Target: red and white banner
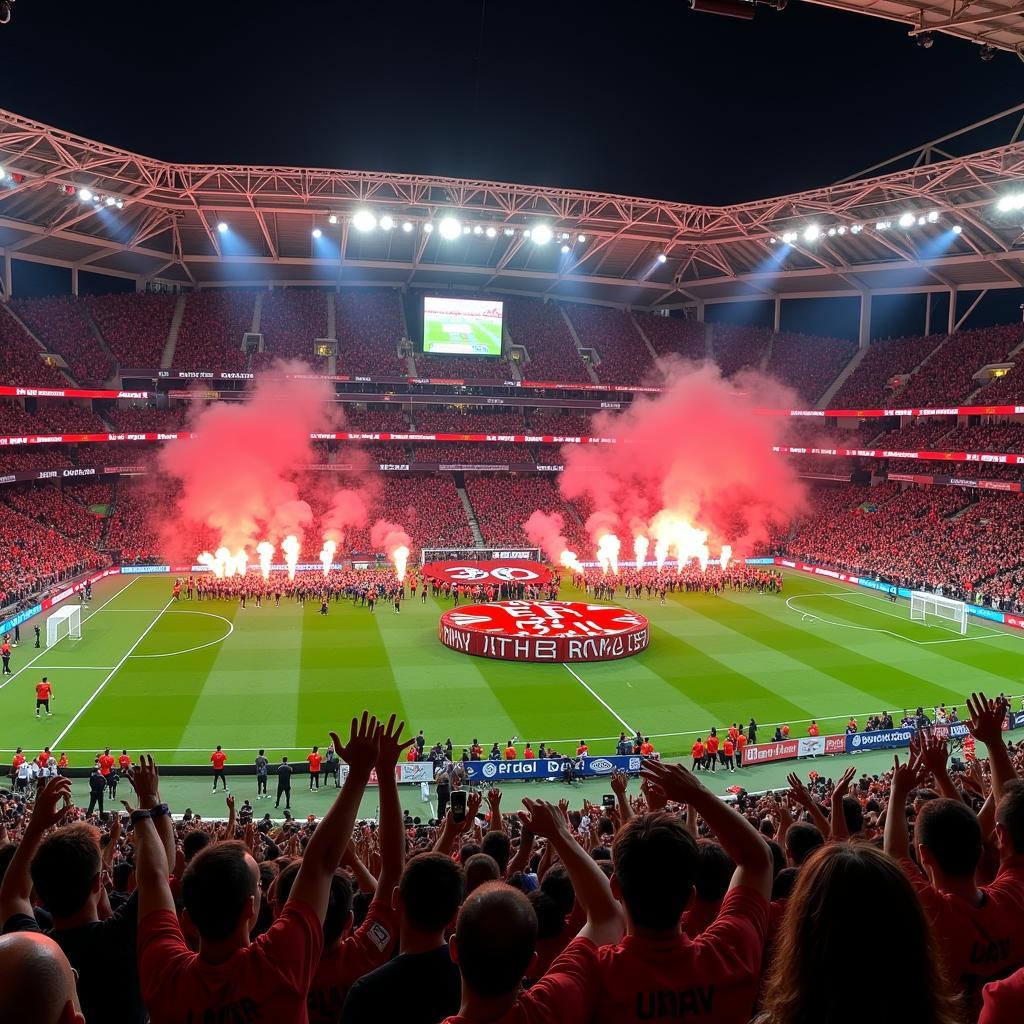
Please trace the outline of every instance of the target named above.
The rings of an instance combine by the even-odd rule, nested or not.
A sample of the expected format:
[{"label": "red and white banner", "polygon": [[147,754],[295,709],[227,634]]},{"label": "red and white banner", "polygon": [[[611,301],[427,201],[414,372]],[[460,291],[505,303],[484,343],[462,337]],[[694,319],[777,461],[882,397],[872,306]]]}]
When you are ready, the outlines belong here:
[{"label": "red and white banner", "polygon": [[462,653],[502,660],[540,662],[578,662],[612,660],[640,653],[649,644],[649,623],[645,616],[620,607],[561,601],[507,601],[481,605],[470,605],[444,612],[439,621],[439,638],[443,644]]},{"label": "red and white banner", "polygon": [[512,584],[540,585],[550,582],[553,574],[547,566],[537,562],[488,560],[484,561],[456,561],[432,562],[424,564],[421,571],[423,577],[445,583],[466,587]]},{"label": "red and white banner", "polygon": [[22,386],[0,386],[0,397],[64,398],[99,399],[148,399],[151,395],[151,391],[128,390],[53,388]]},{"label": "red and white banner", "polygon": [[1002,453],[983,453],[944,451],[917,451],[890,449],[829,448],[774,445],[772,451],[778,453],[801,455],[845,456],[953,462],[968,462],[992,464],[1024,465],[1024,454]]},{"label": "red and white banner", "polygon": [[88,443],[165,441],[184,440],[191,439],[194,435],[190,432],[163,433],[159,432],[148,432],[144,433],[104,433],[70,434],[20,435],[0,436],[0,447],[10,447],[26,445]]},{"label": "red and white banner", "polygon": [[743,748],[742,761],[743,766],[748,766],[765,763],[829,754],[845,753],[845,735],[830,735],[828,736],[791,738],[759,744],[748,744]]},{"label": "red and white banner", "polygon": [[770,408],[759,408],[755,411],[760,415],[783,416],[798,418],[824,418],[828,417],[851,418],[912,417],[974,415],[1011,415],[1024,413],[1024,405],[989,405],[984,406],[911,407],[903,408],[847,409],[801,410]]}]

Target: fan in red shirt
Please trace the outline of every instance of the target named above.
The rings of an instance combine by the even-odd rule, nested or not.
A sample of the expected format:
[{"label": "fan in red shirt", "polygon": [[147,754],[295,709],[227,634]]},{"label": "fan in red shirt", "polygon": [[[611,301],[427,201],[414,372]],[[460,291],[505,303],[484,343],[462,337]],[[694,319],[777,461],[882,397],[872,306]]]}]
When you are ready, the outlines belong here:
[{"label": "fan in red shirt", "polygon": [[49,747],[45,747],[44,750],[39,753],[36,759],[40,767],[45,769],[52,758],[52,755]]},{"label": "fan in red shirt", "polygon": [[118,756],[118,764],[120,772],[124,775],[131,768],[132,762],[130,755],[127,754],[127,750],[123,748],[122,754]]},{"label": "fan in red shirt", "polygon": [[523,757],[525,759],[534,759],[535,755],[530,743],[527,743],[524,748]]},{"label": "fan in red shirt", "polygon": [[21,747],[18,747],[12,761],[11,777],[15,776],[20,765],[26,760]]},{"label": "fan in red shirt", "polygon": [[699,737],[692,746],[691,751],[693,760],[692,769],[694,771],[700,770],[703,766],[705,753],[705,748],[702,741]]},{"label": "fan in red shirt", "polygon": [[[343,788],[309,839],[286,903],[272,926],[252,943],[248,937],[260,911],[259,867],[242,843],[224,842],[205,847],[189,864],[180,882],[183,905],[199,936],[199,953],[192,952],[184,940],[168,880],[168,859],[148,813],[134,812],[137,884],[139,896],[139,978],[152,1024],[180,1024],[184,1021],[272,1021],[276,1024],[307,1024],[307,998],[324,947],[323,925],[335,872],[351,837],[359,803],[374,765],[385,754],[397,761],[402,727],[394,728],[394,717],[383,731],[365,711],[360,721],[353,720],[348,744],[333,736],[338,756],[350,767]],[[150,773],[141,762],[132,779],[141,801]]]},{"label": "fan in red shirt", "polygon": [[109,775],[114,763],[114,759],[110,752],[109,748],[106,748],[103,754],[99,755],[97,762],[101,774],[105,778]]},{"label": "fan in red shirt", "polygon": [[510,739],[504,753],[505,760],[513,760],[517,759],[517,752],[511,740]]},{"label": "fan in red shirt", "polygon": [[216,749],[211,755],[209,759],[213,766],[213,792],[216,793],[218,780],[222,783],[223,788],[226,792],[226,774],[224,768],[227,759],[227,755],[223,751],[221,745],[217,745]]},{"label": "fan in red shirt", "polygon": [[815,720],[812,720],[808,728],[808,736],[813,737],[819,736],[820,732],[819,728]]},{"label": "fan in red shirt", "polygon": [[639,752],[641,756],[649,757],[655,753],[655,749],[649,737],[645,737],[643,742],[640,745]]},{"label": "fan in red shirt", "polygon": [[314,788],[319,789],[321,763],[322,759],[318,746],[314,746],[306,758],[309,764],[309,788],[311,792]]},{"label": "fan in red shirt", "polygon": [[588,754],[588,747],[585,741],[581,739],[577,748],[576,753],[576,757],[585,756]]}]

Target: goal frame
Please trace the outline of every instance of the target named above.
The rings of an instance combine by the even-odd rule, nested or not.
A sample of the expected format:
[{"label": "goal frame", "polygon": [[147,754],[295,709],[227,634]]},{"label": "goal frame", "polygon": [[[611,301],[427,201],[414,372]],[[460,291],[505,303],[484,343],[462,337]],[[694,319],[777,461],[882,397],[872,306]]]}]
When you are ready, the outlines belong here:
[{"label": "goal frame", "polygon": [[[46,619],[46,626],[47,648],[52,647],[66,636],[71,639],[81,639],[81,605],[69,605],[57,610]],[[60,633],[60,626],[67,624],[66,632]]]},{"label": "goal frame", "polygon": [[967,634],[968,616],[967,603],[924,591],[911,591],[910,616],[911,620],[926,623],[929,616],[947,622],[958,624],[958,632],[962,635]]}]

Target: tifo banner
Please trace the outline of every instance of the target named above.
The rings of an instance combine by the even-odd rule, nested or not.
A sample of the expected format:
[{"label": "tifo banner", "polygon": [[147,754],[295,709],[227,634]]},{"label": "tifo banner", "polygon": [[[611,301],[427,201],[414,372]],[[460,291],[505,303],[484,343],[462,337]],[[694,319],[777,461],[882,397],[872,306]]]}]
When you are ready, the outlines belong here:
[{"label": "tifo banner", "polygon": [[644,759],[638,755],[614,755],[605,757],[575,757],[531,759],[474,761],[460,763],[468,782],[488,782],[496,780],[533,779],[559,779],[570,773],[579,776],[591,777],[611,774],[615,769],[635,774],[641,770]]},{"label": "tifo banner", "polygon": [[519,584],[538,585],[549,583],[553,574],[548,567],[538,562],[494,560],[490,561],[450,561],[425,563],[421,570],[425,578],[462,586]]}]

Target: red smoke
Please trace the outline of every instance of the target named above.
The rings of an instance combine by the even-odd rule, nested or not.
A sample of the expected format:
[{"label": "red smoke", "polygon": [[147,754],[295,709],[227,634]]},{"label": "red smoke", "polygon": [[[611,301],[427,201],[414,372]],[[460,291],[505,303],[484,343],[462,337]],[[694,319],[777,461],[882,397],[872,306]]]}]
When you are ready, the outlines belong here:
[{"label": "red smoke", "polygon": [[402,547],[412,550],[412,540],[402,527],[383,519],[379,519],[373,525],[370,536],[373,549],[385,551],[389,557],[393,557],[394,553],[398,548]]},{"label": "red smoke", "polygon": [[569,544],[564,535],[564,517],[559,513],[546,513],[537,509],[523,525],[523,529],[531,544],[540,548],[552,563],[558,564],[564,551],[569,550]]},{"label": "red smoke", "polygon": [[795,395],[779,384],[753,371],[724,381],[715,365],[673,362],[665,366],[667,391],[651,397],[639,396],[626,411],[618,414],[602,413],[594,417],[593,434],[617,437],[615,446],[566,445],[563,449],[565,468],[559,479],[561,492],[570,500],[588,496],[596,510],[586,523],[592,537],[619,524],[631,534],[640,533],[658,512],[665,510],[708,532],[713,549],[726,542],[745,552],[769,536],[769,523],[786,523],[804,506],[805,489],[789,461],[770,452],[785,429],[785,419],[755,415],[754,406],[795,407]]},{"label": "red smoke", "polygon": [[348,531],[365,525],[368,517],[369,487],[364,490],[345,488],[339,489],[334,493],[330,506],[321,518],[321,524],[324,538],[341,545]]}]

